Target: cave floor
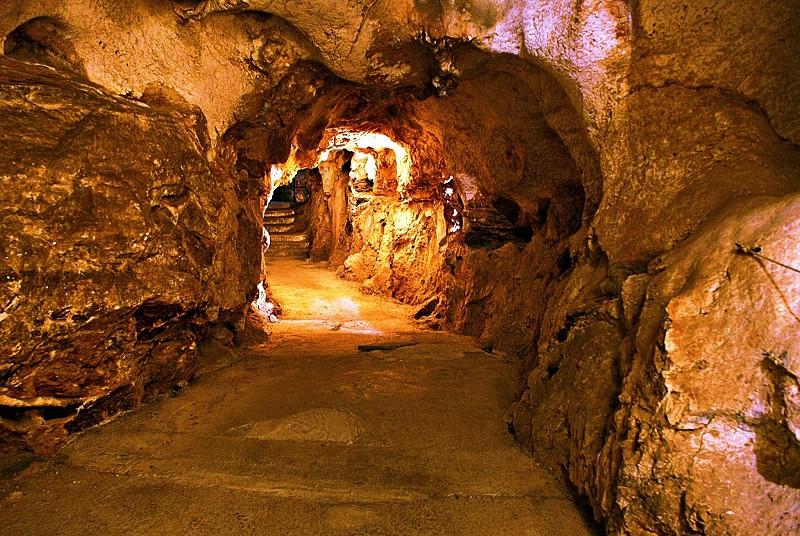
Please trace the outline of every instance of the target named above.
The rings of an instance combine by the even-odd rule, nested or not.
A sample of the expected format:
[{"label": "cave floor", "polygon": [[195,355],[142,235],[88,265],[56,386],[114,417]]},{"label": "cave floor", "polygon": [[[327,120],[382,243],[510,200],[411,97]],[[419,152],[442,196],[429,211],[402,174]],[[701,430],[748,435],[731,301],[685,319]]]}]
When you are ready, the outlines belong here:
[{"label": "cave floor", "polygon": [[[409,318],[410,308],[359,292],[357,285],[338,279],[334,273],[306,262],[286,260],[267,264],[272,290],[284,307],[284,320],[275,326],[269,343],[232,352],[216,345],[201,352],[210,370],[179,396],[159,400],[110,423],[75,437],[55,459],[35,463],[22,474],[0,484],[0,524],[3,534],[371,534],[577,535],[593,533],[580,512],[557,482],[513,442],[502,417],[514,397],[516,362],[481,351],[471,338],[421,329]],[[359,351],[358,345],[414,344],[385,350]]]}]

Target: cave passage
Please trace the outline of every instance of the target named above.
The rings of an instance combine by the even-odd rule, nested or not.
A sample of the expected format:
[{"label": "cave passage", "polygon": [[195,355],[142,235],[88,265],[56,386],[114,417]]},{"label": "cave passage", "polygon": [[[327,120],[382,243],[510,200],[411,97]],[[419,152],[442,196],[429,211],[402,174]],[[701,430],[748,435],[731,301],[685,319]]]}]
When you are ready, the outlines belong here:
[{"label": "cave passage", "polygon": [[646,536],[800,535],[800,0],[573,0],[2,0],[0,8],[0,530],[1,534],[513,534]]},{"label": "cave passage", "polygon": [[551,476],[515,445],[502,419],[515,390],[516,361],[481,350],[470,337],[423,330],[410,317],[414,308],[361,292],[358,285],[338,278],[332,271],[301,260],[280,258],[267,263],[271,292],[282,307],[282,322],[273,325],[270,342],[252,346],[240,356],[218,345],[205,349],[208,371],[179,397],[167,398],[78,437],[63,449],[59,461],[46,465],[16,488],[13,502],[0,512],[0,522],[11,533],[77,533],[97,527],[113,527],[117,533],[162,534],[226,534],[238,531],[275,534],[403,533],[413,526],[413,533],[494,534],[506,532],[571,536],[593,533],[569,496]]}]

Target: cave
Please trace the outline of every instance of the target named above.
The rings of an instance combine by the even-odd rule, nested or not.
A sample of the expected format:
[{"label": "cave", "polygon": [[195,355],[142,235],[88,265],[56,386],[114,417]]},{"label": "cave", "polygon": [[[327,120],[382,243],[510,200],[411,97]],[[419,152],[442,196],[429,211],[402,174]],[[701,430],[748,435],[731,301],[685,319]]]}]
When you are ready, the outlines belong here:
[{"label": "cave", "polygon": [[194,0],[7,0],[0,8],[0,421],[0,523],[4,534],[315,534],[800,535],[800,1],[554,0],[350,1]]}]

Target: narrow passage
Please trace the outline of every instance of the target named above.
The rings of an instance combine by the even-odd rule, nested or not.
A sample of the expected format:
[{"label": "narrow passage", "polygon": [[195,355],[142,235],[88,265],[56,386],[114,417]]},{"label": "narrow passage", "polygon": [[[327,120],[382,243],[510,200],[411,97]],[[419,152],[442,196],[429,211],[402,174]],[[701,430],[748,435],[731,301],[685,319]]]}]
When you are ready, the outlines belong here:
[{"label": "narrow passage", "polygon": [[337,278],[333,272],[302,261],[284,260],[267,264],[270,286],[285,312],[267,343],[225,355],[220,347],[206,357],[219,368],[205,374],[178,396],[160,400],[73,439],[56,459],[35,464],[19,477],[1,484],[0,522],[5,534],[440,534],[577,536],[591,533],[581,514],[562,488],[511,440],[502,416],[514,397],[516,365],[512,360],[483,352],[468,338],[444,332],[423,331],[410,319],[411,309],[381,298],[360,293],[356,285]]}]

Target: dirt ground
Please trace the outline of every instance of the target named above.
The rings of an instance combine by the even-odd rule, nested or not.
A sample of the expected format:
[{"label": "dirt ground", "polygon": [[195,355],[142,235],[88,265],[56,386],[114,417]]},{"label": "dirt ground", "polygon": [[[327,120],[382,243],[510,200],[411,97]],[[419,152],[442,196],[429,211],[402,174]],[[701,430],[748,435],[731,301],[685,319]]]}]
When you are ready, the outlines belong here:
[{"label": "dirt ground", "polygon": [[[12,480],[0,481],[0,532],[5,535],[130,534],[400,535],[404,534],[577,536],[594,532],[575,505],[555,480],[514,444],[502,417],[515,395],[517,365],[513,360],[481,351],[472,339],[447,333],[421,330],[410,318],[411,308],[360,293],[356,285],[337,278],[333,272],[302,261],[275,261],[268,266],[270,285],[284,312],[268,343],[232,352],[221,347],[207,348],[204,353],[219,368],[204,375],[177,397],[163,399],[74,438],[55,459],[36,463]],[[363,345],[386,345],[388,349],[364,351]]]}]

